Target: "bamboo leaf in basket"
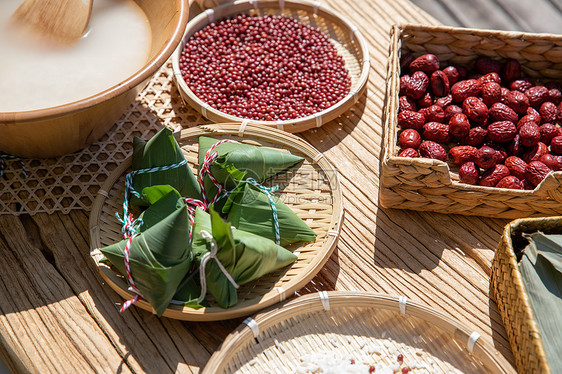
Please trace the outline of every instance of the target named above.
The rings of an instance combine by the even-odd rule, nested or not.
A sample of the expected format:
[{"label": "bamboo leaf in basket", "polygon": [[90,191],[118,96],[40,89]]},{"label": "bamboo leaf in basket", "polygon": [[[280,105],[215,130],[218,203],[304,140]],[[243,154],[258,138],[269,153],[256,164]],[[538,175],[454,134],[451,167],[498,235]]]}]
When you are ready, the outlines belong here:
[{"label": "bamboo leaf in basket", "polygon": [[[201,236],[201,231],[212,233],[213,231],[210,214],[197,207],[195,211],[191,245],[195,266],[198,268],[200,264],[201,258],[205,253],[211,251],[211,246],[209,241]],[[199,272],[197,269],[195,277],[191,276],[182,283],[174,296],[174,300],[183,301],[190,303],[196,302],[200,295],[201,289],[198,282]],[[228,281],[225,277],[227,283],[224,287],[224,291],[228,292],[228,296],[225,296],[221,299],[236,298],[234,287],[228,288]],[[214,290],[213,285],[209,281],[210,288]],[[218,287],[221,287],[220,278]],[[231,258],[228,262],[232,262]]]},{"label": "bamboo leaf in basket", "polygon": [[[203,307],[197,301],[201,291],[198,281],[198,271],[193,271],[193,263],[190,273],[186,275],[179,285],[173,297],[172,303],[190,307],[197,309]],[[183,199],[180,199],[180,194],[172,187],[168,185],[164,186],[155,186],[143,189],[143,198],[151,204],[153,204],[168,193],[174,193],[177,197],[176,206],[183,205]],[[211,230],[210,225],[210,220],[207,215],[198,208],[199,213],[196,212],[194,219],[194,226],[200,230]],[[143,227],[149,226],[165,218],[162,214],[165,214],[165,211],[152,211],[148,210],[143,213],[144,219]],[[198,259],[206,249],[207,242],[202,243],[198,242],[195,248],[198,248]],[[169,199],[170,209],[174,203],[173,199]],[[192,256],[195,257],[194,252],[192,248]],[[203,245],[203,249],[199,248]]]},{"label": "bamboo leaf in basket", "polygon": [[[188,241],[189,227],[187,208],[185,204],[177,191],[170,189],[168,193],[162,195],[162,189],[158,188],[146,188],[143,193],[154,203],[140,215],[139,219],[143,219],[138,235],[133,238],[130,250],[129,261],[133,279],[143,298],[151,304],[157,315],[161,316],[173,297],[180,282],[184,279],[192,264],[192,256]],[[124,254],[127,238],[115,244],[100,249],[101,251],[123,276],[127,275],[124,263]],[[155,194],[162,196],[157,200],[152,200]]]},{"label": "bamboo leaf in basket", "polygon": [[562,373],[562,235],[545,235],[541,231],[528,236],[529,244],[525,249],[519,267],[535,319],[538,325],[548,362],[553,373]]},{"label": "bamboo leaf in basket", "polygon": [[[241,182],[237,188],[231,193],[224,207],[223,211],[228,212],[227,220],[238,229],[246,231],[274,240],[276,240],[274,224],[274,218],[271,204],[268,197],[264,191],[252,184],[247,182]],[[280,241],[280,245],[284,247],[290,244],[298,242],[311,242],[316,240],[316,233],[298,216],[276,196],[272,195],[273,200],[277,213],[279,227]]]},{"label": "bamboo leaf in basket", "polygon": [[[297,256],[282,247],[275,244],[272,240],[247,232],[233,228],[229,223],[225,221],[211,207],[210,218],[212,229],[212,234],[219,248],[217,257],[239,286],[257,279],[265,275],[290,264],[296,260]],[[208,289],[220,306],[226,308],[236,305],[238,301],[236,290],[220,269],[216,261],[210,260],[207,265],[205,273]]]},{"label": "bamboo leaf in basket", "polygon": [[[173,165],[186,160],[181,149],[175,139],[171,130],[167,128],[163,128],[148,141],[135,137],[133,143],[134,148],[133,150],[132,169],[135,170]],[[172,168],[167,170],[138,174],[133,178],[133,186],[134,190],[140,193],[146,187],[157,185],[170,185],[179,191],[182,196],[201,199],[201,190],[196,178],[187,163],[181,166]],[[148,202],[141,198],[135,196],[131,196],[131,203],[136,205],[147,206]]]},{"label": "bamboo leaf in basket", "polygon": [[198,309],[204,306],[198,303],[198,299],[201,292],[201,288],[198,282],[199,275],[199,271],[194,271],[184,278],[178,287],[175,293],[171,302],[174,304],[193,308]]},{"label": "bamboo leaf in basket", "polygon": [[211,250],[209,241],[203,238],[199,233],[203,230],[211,233],[212,231],[211,220],[210,215],[199,208],[197,208],[194,215],[194,221],[192,231],[191,249],[194,261],[192,265],[196,268],[192,273],[187,275],[185,279],[180,284],[172,300],[182,303],[185,306],[196,308],[202,307],[197,302],[201,292],[201,289],[199,283],[199,271],[198,269],[202,255]]},{"label": "bamboo leaf in basket", "polygon": [[212,233],[211,216],[206,212],[199,208],[197,208],[195,212],[191,246],[194,259],[199,262],[204,253],[211,251],[211,247],[209,241],[203,238],[199,233],[203,230]]},{"label": "bamboo leaf in basket", "polygon": [[[219,153],[217,157],[211,165],[211,173],[215,179],[225,187],[229,191],[236,187],[239,181],[249,178],[252,178],[261,183],[268,179],[286,171],[300,162],[304,161],[304,158],[288,153],[268,148],[233,142],[226,142],[220,144],[213,149]],[[201,136],[199,139],[199,160],[200,168],[203,163],[206,152],[210,149],[213,144],[217,143],[217,139]],[[204,179],[204,186],[208,199],[213,199],[217,191],[217,189],[207,176]]]}]

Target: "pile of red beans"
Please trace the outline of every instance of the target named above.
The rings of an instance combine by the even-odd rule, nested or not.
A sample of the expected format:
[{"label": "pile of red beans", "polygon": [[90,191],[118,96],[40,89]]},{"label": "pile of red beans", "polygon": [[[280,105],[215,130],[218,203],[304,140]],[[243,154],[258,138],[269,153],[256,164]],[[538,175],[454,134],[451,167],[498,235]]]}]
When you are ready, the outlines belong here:
[{"label": "pile of red beans", "polygon": [[290,120],[307,116],[331,107],[346,96],[350,92],[351,80],[343,60],[327,36],[317,29],[286,16],[256,16],[240,15],[233,18],[212,23],[194,34],[186,44],[180,58],[180,67],[183,78],[196,96],[212,107],[228,114],[244,118],[267,121]]},{"label": "pile of red beans", "polygon": [[398,117],[400,157],[427,157],[449,162],[459,167],[459,178],[461,182],[481,186],[516,189],[534,189],[551,170],[557,171],[562,170],[562,99],[561,87],[558,82],[534,80],[523,76],[520,63],[514,60],[498,61],[485,56],[478,57],[469,69],[462,66],[442,66],[436,56],[429,54],[416,57],[403,55]]}]

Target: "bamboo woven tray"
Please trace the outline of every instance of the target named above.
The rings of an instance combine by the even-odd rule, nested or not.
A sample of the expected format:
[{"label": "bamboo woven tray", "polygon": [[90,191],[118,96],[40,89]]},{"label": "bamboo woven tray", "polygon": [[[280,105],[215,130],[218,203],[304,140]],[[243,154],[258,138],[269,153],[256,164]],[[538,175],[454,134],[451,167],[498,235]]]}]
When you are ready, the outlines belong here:
[{"label": "bamboo woven tray", "polygon": [[518,259],[514,250],[521,250],[528,242],[522,237],[522,233],[532,233],[540,230],[546,234],[562,233],[562,217],[549,217],[545,218],[536,218],[518,219],[505,226],[504,232],[499,243],[492,263],[491,284],[494,297],[496,301],[514,354],[516,366],[520,373],[551,373],[547,360],[539,329],[529,302],[518,266]]},{"label": "bamboo woven tray", "polygon": [[426,53],[434,53],[444,64],[470,65],[479,55],[502,59],[515,58],[523,65],[522,69],[527,76],[560,79],[562,72],[561,57],[562,35],[537,34],[415,25],[405,25],[392,27],[384,117],[384,135],[380,202],[385,207],[504,218],[562,215],[562,189],[560,185],[562,172],[551,172],[536,189],[531,191],[502,189],[470,185],[459,182],[458,177],[445,162],[431,159],[398,157],[397,134],[397,120],[401,53],[407,51],[416,56]]},{"label": "bamboo woven tray", "polygon": [[[278,185],[281,191],[279,198],[286,204],[316,232],[317,238],[315,242],[302,244],[292,248],[299,258],[291,265],[238,288],[238,305],[225,310],[217,306],[195,309],[170,304],[163,316],[183,320],[204,321],[221,320],[244,316],[283,300],[304,286],[318,273],[330,256],[339,236],[343,214],[341,189],[335,170],[320,152],[296,136],[276,129],[253,125],[243,127],[236,124],[204,125],[184,130],[178,136],[178,143],[182,148],[188,162],[194,171],[198,169],[198,139],[201,135],[212,137],[218,140],[228,138],[248,144],[266,146],[286,151],[305,158],[304,162],[267,182],[269,186]],[[125,175],[131,164],[131,158],[127,158],[114,172],[102,186],[94,203],[90,217],[91,255],[102,277],[119,294],[128,300],[135,296],[128,291],[127,280],[99,261],[103,256],[98,249],[122,240],[121,226],[113,214],[121,211],[123,200]],[[141,299],[133,305],[152,311],[150,304]]]},{"label": "bamboo woven tray", "polygon": [[[204,369],[202,374],[239,373],[294,373],[301,356],[314,352],[335,351],[341,355],[351,354],[357,364],[370,356],[374,362],[384,361],[386,365],[394,364],[396,355],[400,352],[404,357],[404,363],[413,366],[414,360],[420,370],[424,368],[429,372],[506,373],[516,373],[506,359],[487,343],[479,339],[478,334],[471,331],[455,320],[424,305],[408,302],[405,297],[398,298],[362,292],[322,292],[303,296],[286,303],[280,307],[260,314],[253,319],[249,318],[228,337],[213,355]],[[370,353],[377,346],[381,352]]]},{"label": "bamboo woven tray", "polygon": [[[367,44],[356,26],[339,13],[326,7],[319,2],[314,2],[306,0],[259,0],[239,0],[231,3],[224,4],[213,9],[208,9],[189,22],[182,41],[172,57],[174,77],[180,93],[186,104],[201,112],[203,116],[215,122],[232,122],[241,123],[242,121],[274,127],[293,133],[301,132],[315,127],[319,127],[339,116],[356,103],[366,87],[370,66]],[[183,78],[179,66],[179,58],[188,39],[196,32],[214,21],[227,17],[244,13],[252,15],[280,15],[289,16],[301,22],[317,28],[329,36],[330,40],[334,43],[339,54],[343,57],[351,78],[351,87],[350,92],[347,96],[331,107],[313,115],[293,120],[281,121],[264,121],[250,120],[230,115],[213,108],[201,100],[192,92]]]}]

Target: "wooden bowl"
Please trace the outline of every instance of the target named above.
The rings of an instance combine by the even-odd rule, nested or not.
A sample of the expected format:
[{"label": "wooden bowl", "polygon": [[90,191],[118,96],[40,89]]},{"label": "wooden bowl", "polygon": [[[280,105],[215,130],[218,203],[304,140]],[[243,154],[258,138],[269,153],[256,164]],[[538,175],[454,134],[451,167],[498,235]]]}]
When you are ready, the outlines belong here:
[{"label": "wooden bowl", "polygon": [[[337,118],[356,103],[366,88],[370,67],[369,53],[366,41],[357,27],[338,12],[329,8],[317,1],[303,0],[259,0],[236,0],[205,11],[194,18],[188,23],[184,37],[172,58],[174,77],[181,96],[185,103],[200,112],[203,116],[216,123],[232,122],[257,124],[277,128],[292,133],[302,132],[322,125]],[[332,106],[314,114],[290,120],[274,121],[265,121],[248,119],[228,114],[210,106],[195,95],[183,78],[179,66],[179,60],[184,47],[191,36],[211,23],[224,18],[235,16],[240,14],[257,15],[279,15],[291,17],[302,23],[315,27],[328,36],[338,52],[343,58],[351,79],[350,92],[342,99]]]},{"label": "wooden bowl", "polygon": [[188,21],[189,13],[189,4],[187,0],[135,0],[144,12],[150,24],[152,36],[152,46],[148,60],[143,67],[127,79],[95,95],[71,103],[45,109],[16,112],[0,112],[0,151],[14,155],[33,158],[53,157],[73,152],[83,148],[97,140],[107,132],[132,102],[153,75],[169,58],[179,43]]}]

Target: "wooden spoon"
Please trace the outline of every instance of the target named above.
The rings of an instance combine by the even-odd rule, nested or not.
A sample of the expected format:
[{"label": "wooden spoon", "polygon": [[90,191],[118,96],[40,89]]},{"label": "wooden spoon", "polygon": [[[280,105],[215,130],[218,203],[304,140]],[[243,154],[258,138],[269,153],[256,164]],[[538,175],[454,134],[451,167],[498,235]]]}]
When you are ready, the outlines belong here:
[{"label": "wooden spoon", "polygon": [[92,8],[92,0],[25,0],[16,10],[12,16],[13,21],[22,25],[29,26],[39,32],[47,34],[64,43],[71,43],[80,39],[84,33],[88,25]]}]

